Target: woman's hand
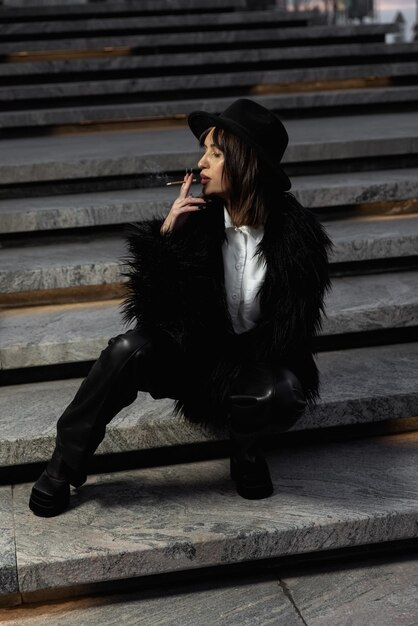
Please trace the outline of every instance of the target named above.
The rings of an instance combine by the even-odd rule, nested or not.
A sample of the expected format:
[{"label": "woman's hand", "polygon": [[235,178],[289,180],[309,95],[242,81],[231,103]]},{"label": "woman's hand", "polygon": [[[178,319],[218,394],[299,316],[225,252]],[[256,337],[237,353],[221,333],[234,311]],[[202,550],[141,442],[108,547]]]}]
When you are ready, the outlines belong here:
[{"label": "woman's hand", "polygon": [[191,196],[190,197],[189,193],[194,177],[193,173],[186,173],[184,179],[178,198],[174,202],[161,228],[161,234],[166,234],[167,232],[171,232],[180,228],[187,218],[190,212],[199,211],[205,204],[205,199]]}]

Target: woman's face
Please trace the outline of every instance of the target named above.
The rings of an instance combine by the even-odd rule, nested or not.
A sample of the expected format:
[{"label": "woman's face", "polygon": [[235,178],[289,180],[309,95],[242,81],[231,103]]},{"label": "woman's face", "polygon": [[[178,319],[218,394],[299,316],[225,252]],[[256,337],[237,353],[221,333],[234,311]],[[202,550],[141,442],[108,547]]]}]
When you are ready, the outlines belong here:
[{"label": "woman's face", "polygon": [[211,129],[207,135],[204,142],[204,152],[197,165],[201,170],[201,183],[203,187],[203,193],[206,195],[213,194],[219,196],[225,200],[228,198],[228,186],[227,181],[223,179],[224,165],[224,153],[213,142],[213,129]]}]

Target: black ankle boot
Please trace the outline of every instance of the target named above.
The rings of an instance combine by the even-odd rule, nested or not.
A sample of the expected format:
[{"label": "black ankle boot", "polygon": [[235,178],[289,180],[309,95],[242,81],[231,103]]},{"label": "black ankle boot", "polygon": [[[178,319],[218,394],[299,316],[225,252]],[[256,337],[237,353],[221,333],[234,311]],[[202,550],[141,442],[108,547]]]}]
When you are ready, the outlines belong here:
[{"label": "black ankle boot", "polygon": [[70,486],[79,487],[86,481],[86,475],[81,473],[77,473],[67,466],[60,455],[56,448],[53,455],[47,467],[33,486],[29,502],[29,507],[35,515],[42,517],[51,517],[59,515],[67,509],[70,498]]},{"label": "black ankle boot", "polygon": [[234,451],[231,454],[230,466],[231,478],[235,481],[237,492],[242,498],[253,500],[266,498],[271,496],[274,490],[268,465],[264,457],[259,450],[253,449],[248,450]]},{"label": "black ankle boot", "polygon": [[70,498],[70,483],[64,479],[57,479],[50,476],[46,469],[33,486],[29,502],[29,507],[35,515],[42,517],[52,517],[60,514],[65,511],[68,506]]}]

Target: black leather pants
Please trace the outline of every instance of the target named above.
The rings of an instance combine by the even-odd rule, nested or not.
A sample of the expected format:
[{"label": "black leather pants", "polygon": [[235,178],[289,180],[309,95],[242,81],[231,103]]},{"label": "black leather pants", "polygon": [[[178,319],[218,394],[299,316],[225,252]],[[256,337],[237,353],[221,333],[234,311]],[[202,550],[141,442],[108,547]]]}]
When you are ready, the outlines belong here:
[{"label": "black leather pants", "polygon": [[230,425],[231,434],[235,442],[241,449],[250,447],[265,434],[284,431],[294,425],[304,412],[306,407],[306,400],[300,383],[296,376],[289,369],[269,363],[250,363],[242,368],[231,384],[228,401],[229,405]]},{"label": "black leather pants", "polygon": [[56,449],[59,455],[69,467],[78,472],[84,472],[87,463],[104,437],[107,424],[125,407],[129,405],[136,399],[138,391],[147,391],[155,398],[171,397],[175,398],[187,379],[187,374],[184,357],[178,345],[165,333],[150,332],[143,328],[138,328],[112,338],[95,363],[73,399],[58,421],[57,430]]},{"label": "black leather pants", "polygon": [[[136,399],[138,391],[147,391],[155,398],[176,398],[187,395],[187,386],[196,374],[192,376],[184,354],[178,345],[167,334],[138,328],[111,339],[81,385],[77,393],[58,421],[57,426],[56,452],[69,468],[80,474],[84,474],[87,463],[105,436],[106,426],[118,412]],[[255,363],[243,368],[232,384],[228,401],[231,420],[230,426],[237,445],[249,447],[255,436],[262,435],[269,428],[284,430],[290,427],[303,412],[305,404],[299,381],[289,370],[262,363]]]},{"label": "black leather pants", "polygon": [[274,431],[285,431],[298,420],[304,411],[306,403],[300,383],[294,374],[288,369],[269,363],[254,362],[242,367],[232,382],[228,400],[229,408],[231,448],[230,452],[231,466],[231,478],[235,481],[238,494],[247,499],[261,499],[273,495],[274,489],[268,465],[259,447],[264,436]]}]

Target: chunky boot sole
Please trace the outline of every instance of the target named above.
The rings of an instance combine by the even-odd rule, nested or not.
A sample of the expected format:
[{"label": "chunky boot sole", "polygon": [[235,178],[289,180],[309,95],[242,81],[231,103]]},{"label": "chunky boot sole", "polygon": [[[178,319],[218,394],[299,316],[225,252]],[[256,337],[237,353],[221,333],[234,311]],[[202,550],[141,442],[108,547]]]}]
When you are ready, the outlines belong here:
[{"label": "chunky boot sole", "polygon": [[236,457],[232,456],[230,468],[231,478],[236,484],[236,489],[238,494],[245,499],[252,500],[264,499],[270,497],[274,491],[267,462],[262,458],[258,456],[256,464],[252,466],[245,461],[241,464],[237,461]]},{"label": "chunky boot sole", "polygon": [[70,484],[65,480],[59,480],[52,477],[45,470],[32,488],[32,490],[29,502],[29,507],[35,515],[42,517],[51,517],[59,515],[66,510],[69,504],[70,496]]}]

